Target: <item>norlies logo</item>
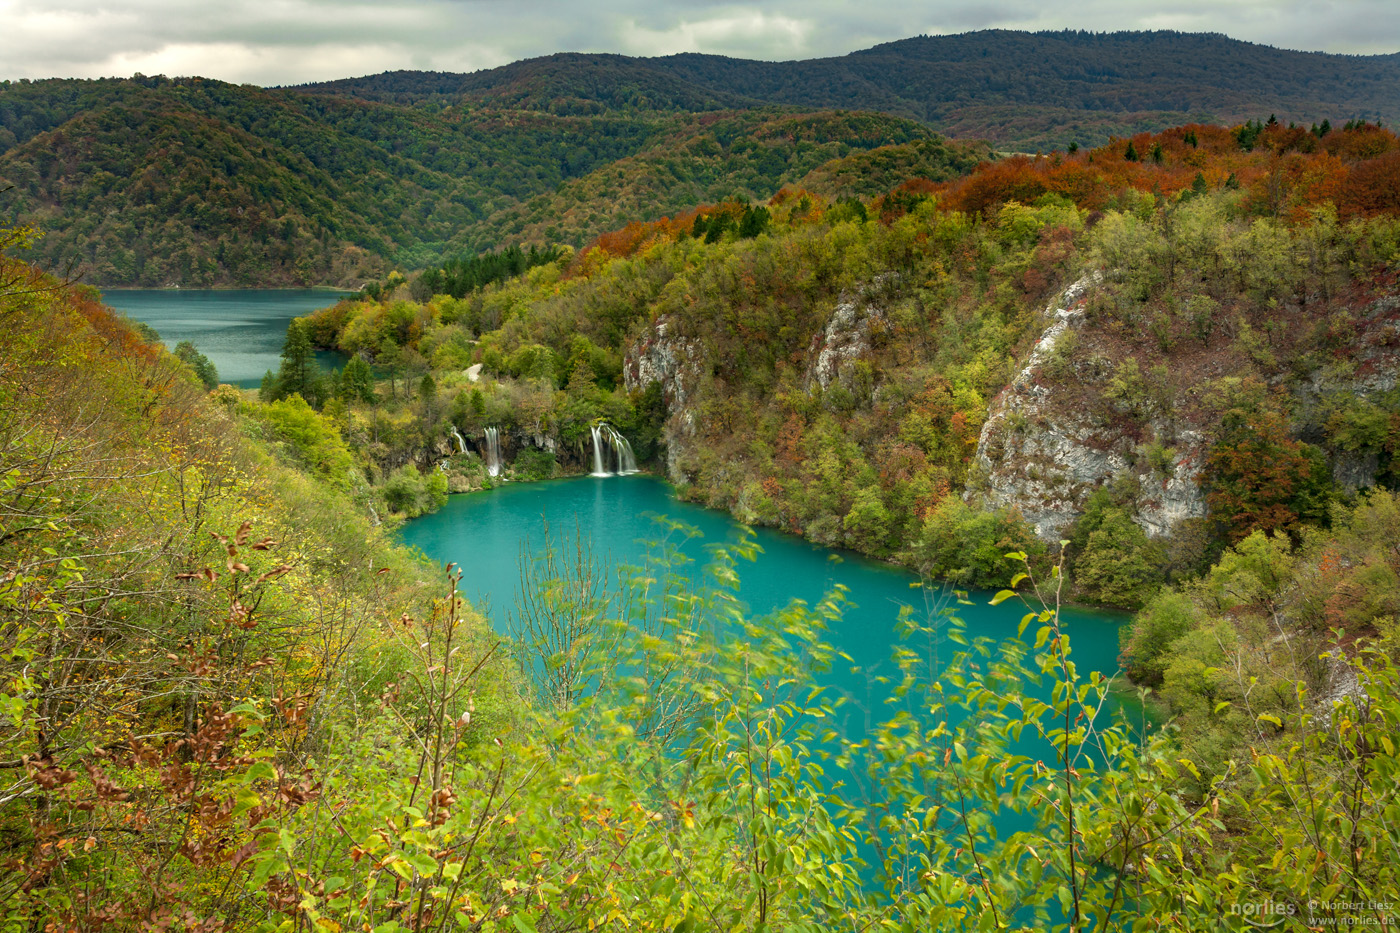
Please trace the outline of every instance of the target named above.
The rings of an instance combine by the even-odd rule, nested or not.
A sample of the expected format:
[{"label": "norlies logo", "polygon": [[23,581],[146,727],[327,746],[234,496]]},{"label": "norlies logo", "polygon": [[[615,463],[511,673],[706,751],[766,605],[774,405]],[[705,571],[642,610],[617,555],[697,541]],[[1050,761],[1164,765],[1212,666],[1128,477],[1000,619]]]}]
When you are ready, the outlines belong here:
[{"label": "norlies logo", "polygon": [[[1308,901],[1306,923],[1310,928],[1318,929],[1324,926],[1357,926],[1378,925],[1382,923],[1380,916],[1388,916],[1396,906],[1390,902],[1332,902]],[[1230,906],[1230,914],[1252,927],[1259,928],[1277,927],[1289,918],[1300,917],[1301,913],[1297,905],[1279,902],[1263,902],[1259,903],[1237,903]],[[1344,919],[1320,917],[1319,913],[1343,913]],[[1377,913],[1377,917],[1354,916],[1360,913]]]},{"label": "norlies logo", "polygon": [[1292,904],[1277,902],[1264,902],[1260,903],[1233,903],[1230,908],[1231,915],[1239,917],[1251,926],[1261,928],[1275,927],[1283,923],[1287,918],[1298,915],[1298,908]]}]

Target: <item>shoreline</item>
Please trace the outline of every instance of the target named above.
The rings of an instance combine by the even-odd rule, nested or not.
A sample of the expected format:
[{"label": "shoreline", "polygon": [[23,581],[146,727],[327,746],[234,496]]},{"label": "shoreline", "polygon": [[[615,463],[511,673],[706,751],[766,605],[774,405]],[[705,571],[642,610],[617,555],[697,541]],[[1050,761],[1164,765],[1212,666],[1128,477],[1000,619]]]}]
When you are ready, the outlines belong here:
[{"label": "shoreline", "polygon": [[[675,485],[662,473],[642,467],[633,474],[611,474],[603,478],[587,472],[570,473],[539,480],[512,480],[487,487],[452,493],[448,496],[472,496],[496,491],[505,486],[529,486],[584,478],[609,479],[643,476],[664,484],[673,500],[717,514],[724,515],[741,526],[764,530],[805,544],[812,548],[829,552],[835,559],[846,560],[847,556],[916,575],[923,579],[924,575],[916,568],[892,558],[866,554],[852,549],[815,542],[806,536],[774,525],[744,523],[731,512],[677,496]],[[1078,611],[1122,616],[1124,624],[1134,615],[1133,611],[1111,606],[1068,600],[1062,600],[1061,607]],[[930,578],[927,584],[943,588],[949,592],[972,592],[980,587],[959,587],[945,580],[934,580]],[[409,518],[404,524],[417,520]]]}]

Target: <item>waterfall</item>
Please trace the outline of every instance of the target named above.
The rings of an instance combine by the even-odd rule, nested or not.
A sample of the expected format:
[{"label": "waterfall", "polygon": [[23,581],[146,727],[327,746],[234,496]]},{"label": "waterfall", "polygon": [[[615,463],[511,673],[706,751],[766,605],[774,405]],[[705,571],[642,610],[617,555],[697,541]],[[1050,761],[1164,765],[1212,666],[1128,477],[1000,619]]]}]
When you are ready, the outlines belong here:
[{"label": "waterfall", "polygon": [[492,477],[499,477],[502,467],[499,443],[499,433],[497,428],[493,426],[485,428],[485,453],[488,475]]},{"label": "waterfall", "polygon": [[602,453],[602,443],[600,427],[597,424],[591,427],[593,458],[593,470],[592,475],[600,477],[610,475],[605,468]]},{"label": "waterfall", "polygon": [[[613,475],[625,475],[638,472],[635,456],[629,443],[616,429],[604,422],[593,426],[591,430],[593,450],[593,470],[592,475],[601,477]],[[608,459],[604,452],[605,447],[610,451],[616,464],[616,471],[608,470]]]},{"label": "waterfall", "polygon": [[451,426],[451,432],[457,442],[460,454],[466,453],[466,445],[463,437],[455,426]]},{"label": "waterfall", "polygon": [[625,475],[636,473],[638,469],[633,450],[626,438],[608,425],[607,429],[610,434],[618,460],[618,474]]}]

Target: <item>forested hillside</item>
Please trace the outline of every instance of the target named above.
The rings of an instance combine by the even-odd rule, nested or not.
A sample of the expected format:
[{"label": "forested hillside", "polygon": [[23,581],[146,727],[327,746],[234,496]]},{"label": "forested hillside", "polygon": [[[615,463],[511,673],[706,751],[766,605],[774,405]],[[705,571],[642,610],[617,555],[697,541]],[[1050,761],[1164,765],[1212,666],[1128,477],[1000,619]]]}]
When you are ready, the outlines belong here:
[{"label": "forested hillside", "polygon": [[[425,468],[444,453],[449,426],[474,439],[496,426],[512,459],[518,450],[582,468],[591,425],[606,419],[666,469],[682,495],[834,545],[897,559],[965,582],[996,583],[999,561],[969,549],[970,536],[995,529],[962,502],[980,494],[1006,530],[1026,519],[1048,541],[1069,535],[1090,551],[1086,503],[1121,478],[1110,507],[1162,539],[1102,540],[1105,550],[1136,552],[1133,566],[1075,579],[1082,597],[1132,608],[1160,581],[1201,567],[1250,531],[1324,519],[1331,499],[1389,476],[1389,352],[1400,163],[1395,135],[1367,123],[1319,133],[1250,121],[1233,131],[1196,124],[1065,157],[1002,159],[950,183],[909,182],[870,200],[787,189],[763,206],[725,201],[651,223],[634,223],[513,279],[463,279],[438,271],[311,316],[309,340],[360,357],[394,379],[390,398],[350,406],[347,425],[358,449],[414,457]],[[1282,443],[1296,476],[1255,477],[1231,444]],[[1209,486],[1230,470],[1245,470],[1234,493]],[[298,384],[285,390],[329,399],[336,389]],[[383,425],[406,418],[397,442]],[[1007,541],[1036,548],[1027,529]]]},{"label": "forested hillside", "polygon": [[[519,240],[580,245],[605,230],[726,196],[765,198],[831,159],[887,145],[936,138],[912,121],[878,116],[755,109],[692,115],[703,101],[676,108],[655,99],[624,112],[554,114],[504,100],[497,106],[427,104],[415,107],[231,85],[200,79],[137,78],[130,80],[18,82],[0,87],[0,185],[14,186],[3,195],[4,218],[44,228],[33,257],[54,269],[74,265],[90,282],[105,285],[215,285],[360,284],[395,267],[409,269]],[[949,146],[940,162],[924,159],[930,177],[945,178],[971,167],[976,157]]]},{"label": "forested hillside", "polygon": [[401,72],[307,86],[308,90],[406,102],[518,101],[520,106],[560,113],[634,108],[640,105],[710,110],[737,101],[882,112],[921,121],[956,139],[988,139],[1000,148],[1023,151],[1099,145],[1111,138],[1196,121],[1231,125],[1270,111],[1283,120],[1310,124],[1326,119],[1400,120],[1400,56],[1351,56],[1292,51],[1239,41],[1220,35],[1171,32],[1024,32],[993,30],[952,35],[909,38],[839,57],[785,62],[762,62],[691,53],[652,59],[605,55],[553,55],[470,75]]},{"label": "forested hillside", "polygon": [[[1231,131],[1197,124],[1054,158],[1000,160],[947,183],[911,180],[873,197],[859,195],[859,154],[827,170],[842,198],[789,188],[764,202],[726,200],[601,234],[580,250],[514,251],[375,281],[363,296],[292,324],[280,368],[257,394],[203,387],[197,373],[102,306],[13,258],[34,231],[6,230],[0,249],[0,924],[18,930],[500,930],[1197,929],[1285,916],[1310,927],[1390,923],[1399,868],[1397,631],[1395,327],[1400,307],[1400,139],[1368,123],[1317,132],[1252,122]],[[644,461],[675,476],[681,494],[824,541],[912,562],[949,581],[1034,587],[1017,641],[972,644],[950,612],[902,615],[898,686],[858,740],[830,730],[844,703],[823,678],[841,660],[822,639],[845,594],[751,618],[737,595],[744,540],[697,586],[670,572],[676,553],[658,544],[653,563],[616,576],[586,559],[562,576],[546,557],[527,563],[520,637],[491,634],[443,573],[395,547],[374,523],[436,508],[448,490],[494,484],[482,458],[492,428],[514,482],[587,469],[587,437],[604,422],[621,430]],[[1145,608],[1127,629],[1123,663],[1175,719],[1145,736],[1101,715],[1112,685],[1080,671],[1055,605],[1067,596]],[[1069,412],[1093,422],[1078,440],[1125,457],[1129,482],[1060,483],[1014,451],[1057,430]],[[1200,520],[1150,537],[1151,484],[1193,477],[1169,432],[1192,433],[1214,469]],[[1049,489],[1075,513],[1057,555],[1024,520]],[[891,172],[931,156],[918,140],[870,165]],[[313,343],[351,354],[341,373],[316,372]],[[1007,427],[995,457],[987,423]]]}]

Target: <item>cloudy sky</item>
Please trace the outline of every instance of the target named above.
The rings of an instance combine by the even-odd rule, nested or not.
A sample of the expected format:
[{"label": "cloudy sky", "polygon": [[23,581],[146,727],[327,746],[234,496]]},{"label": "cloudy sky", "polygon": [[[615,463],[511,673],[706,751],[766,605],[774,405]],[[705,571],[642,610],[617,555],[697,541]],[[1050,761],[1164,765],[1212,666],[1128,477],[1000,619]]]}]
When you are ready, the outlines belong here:
[{"label": "cloudy sky", "polygon": [[1241,39],[1294,49],[1365,54],[1400,52],[1400,0],[1081,0],[1073,5],[1035,0],[764,0],[743,4],[707,0],[250,0],[0,0],[0,19],[7,37],[0,52],[0,78],[129,76],[133,73],[206,76],[230,81],[272,85],[363,75],[403,68],[466,72],[558,51],[619,52],[636,56],[692,51],[777,60],[838,55],[898,38],[990,28],[1029,29],[1167,29],[1220,32]]}]

